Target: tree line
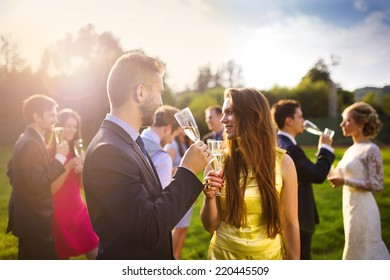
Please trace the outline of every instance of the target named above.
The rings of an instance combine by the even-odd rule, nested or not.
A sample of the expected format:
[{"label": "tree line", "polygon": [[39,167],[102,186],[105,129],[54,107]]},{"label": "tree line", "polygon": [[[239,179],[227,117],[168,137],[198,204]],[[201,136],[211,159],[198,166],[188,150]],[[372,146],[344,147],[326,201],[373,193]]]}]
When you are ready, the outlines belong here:
[{"label": "tree line", "polygon": [[[18,50],[18,46],[8,36],[0,35],[0,145],[12,145],[23,130],[25,125],[23,120],[21,104],[24,99],[33,94],[42,93],[52,97],[59,103],[59,109],[69,107],[79,112],[83,123],[82,132],[87,143],[96,132],[109,109],[109,105],[106,93],[106,80],[111,67],[118,57],[131,50],[125,50],[120,46],[119,39],[109,32],[97,33],[93,25],[86,25],[80,29],[76,35],[68,34],[63,38],[45,49],[38,69],[33,71]],[[306,118],[327,118],[334,119],[347,106],[356,101],[354,93],[345,90],[333,83],[328,65],[320,58],[294,88],[275,86],[270,89],[259,89],[267,98],[270,105],[282,98],[292,98],[300,101]],[[208,132],[204,119],[204,109],[211,105],[222,104],[224,89],[228,87],[239,87],[244,86],[241,75],[242,71],[241,66],[230,60],[215,71],[211,71],[211,65],[200,66],[192,87],[180,92],[173,92],[169,86],[165,84],[166,91],[163,97],[163,102],[180,108],[191,107],[202,135]],[[383,135],[379,140],[384,143],[390,143],[390,120],[390,86],[383,89],[386,94],[379,95],[375,92],[368,92],[362,99],[375,107],[385,125]]]}]

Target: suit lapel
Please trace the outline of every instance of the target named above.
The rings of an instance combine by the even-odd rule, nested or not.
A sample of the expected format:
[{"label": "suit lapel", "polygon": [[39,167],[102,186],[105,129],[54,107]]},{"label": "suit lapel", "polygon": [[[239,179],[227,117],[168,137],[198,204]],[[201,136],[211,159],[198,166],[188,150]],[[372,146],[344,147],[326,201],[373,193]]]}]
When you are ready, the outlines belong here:
[{"label": "suit lapel", "polygon": [[102,127],[106,127],[108,128],[120,136],[128,145],[132,146],[133,149],[137,154],[144,165],[147,169],[149,173],[153,176],[156,182],[160,189],[162,189],[162,187],[156,171],[152,161],[148,154],[148,159],[144,156],[140,148],[137,143],[133,140],[129,134],[118,125],[110,121],[104,120],[102,126]]},{"label": "suit lapel", "polygon": [[46,144],[39,133],[34,129],[30,127],[26,127],[25,132],[29,137],[35,141],[40,144],[42,153],[42,155],[44,158],[46,164],[50,161],[49,156],[48,150],[47,149]]}]

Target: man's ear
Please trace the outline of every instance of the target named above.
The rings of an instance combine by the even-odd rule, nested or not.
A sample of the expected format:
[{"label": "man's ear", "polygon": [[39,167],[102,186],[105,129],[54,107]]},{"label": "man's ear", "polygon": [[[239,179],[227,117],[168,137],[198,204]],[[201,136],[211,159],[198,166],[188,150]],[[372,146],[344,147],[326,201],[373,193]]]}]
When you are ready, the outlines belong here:
[{"label": "man's ear", "polygon": [[137,84],[135,98],[137,102],[141,103],[141,102],[145,97],[145,86],[143,84],[139,84],[138,86]]},{"label": "man's ear", "polygon": [[34,122],[40,122],[42,119],[41,115],[39,113],[35,112],[34,114],[33,112],[33,118]]},{"label": "man's ear", "polygon": [[173,133],[172,128],[172,124],[169,124],[165,126],[164,129],[164,133],[169,135]]},{"label": "man's ear", "polygon": [[285,120],[284,126],[285,125],[286,126],[290,126],[293,121],[293,118],[289,117],[288,116]]}]

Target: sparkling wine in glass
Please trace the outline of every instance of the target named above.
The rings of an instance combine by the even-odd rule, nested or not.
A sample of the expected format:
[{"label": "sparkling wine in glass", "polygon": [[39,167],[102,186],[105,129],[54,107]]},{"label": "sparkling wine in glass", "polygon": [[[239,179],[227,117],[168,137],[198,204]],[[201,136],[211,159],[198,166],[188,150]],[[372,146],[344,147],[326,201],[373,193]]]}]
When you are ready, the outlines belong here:
[{"label": "sparkling wine in glass", "polygon": [[328,128],[325,128],[324,132],[321,131],[315,124],[308,120],[305,120],[303,124],[305,130],[310,133],[317,135],[321,135],[323,133],[328,136],[331,138],[333,138],[335,131],[332,130]]},{"label": "sparkling wine in glass", "polygon": [[187,136],[194,142],[196,142],[200,140],[200,134],[194,117],[191,111],[188,107],[187,107],[174,114],[177,121]]},{"label": "sparkling wine in glass", "polygon": [[[222,170],[223,166],[223,141],[219,140],[209,140],[208,142],[208,146],[212,155],[213,155],[214,159],[211,163],[214,171],[218,173]],[[220,195],[220,191],[218,190],[216,194],[216,196],[219,196]]]},{"label": "sparkling wine in glass", "polygon": [[64,127],[54,127],[54,132],[56,144],[59,144],[63,142],[64,138]]},{"label": "sparkling wine in glass", "polygon": [[303,124],[304,129],[308,132],[312,134],[319,135],[323,134],[322,133],[322,132],[315,124],[308,120],[305,120]]},{"label": "sparkling wine in glass", "polygon": [[74,140],[73,146],[75,155],[78,157],[82,157],[84,152],[83,149],[83,140],[81,139],[76,139],[78,140]]}]

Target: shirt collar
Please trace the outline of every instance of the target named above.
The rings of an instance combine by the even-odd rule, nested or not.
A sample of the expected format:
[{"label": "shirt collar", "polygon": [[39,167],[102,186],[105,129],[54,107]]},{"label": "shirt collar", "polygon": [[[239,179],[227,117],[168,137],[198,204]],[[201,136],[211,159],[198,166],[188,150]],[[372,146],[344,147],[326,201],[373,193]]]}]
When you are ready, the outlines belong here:
[{"label": "shirt collar", "polygon": [[148,127],[148,128],[143,131],[141,135],[144,139],[149,139],[154,142],[159,144],[160,148],[161,146],[161,140],[158,134],[157,134]]},{"label": "shirt collar", "polygon": [[113,115],[108,113],[105,119],[112,122],[116,124],[126,131],[135,142],[137,138],[139,136],[139,132],[134,128],[130,125],[121,119]]},{"label": "shirt collar", "polygon": [[286,132],[282,131],[279,130],[277,133],[278,135],[282,135],[287,137],[291,140],[294,145],[297,145],[297,143],[294,137],[290,134]]}]

